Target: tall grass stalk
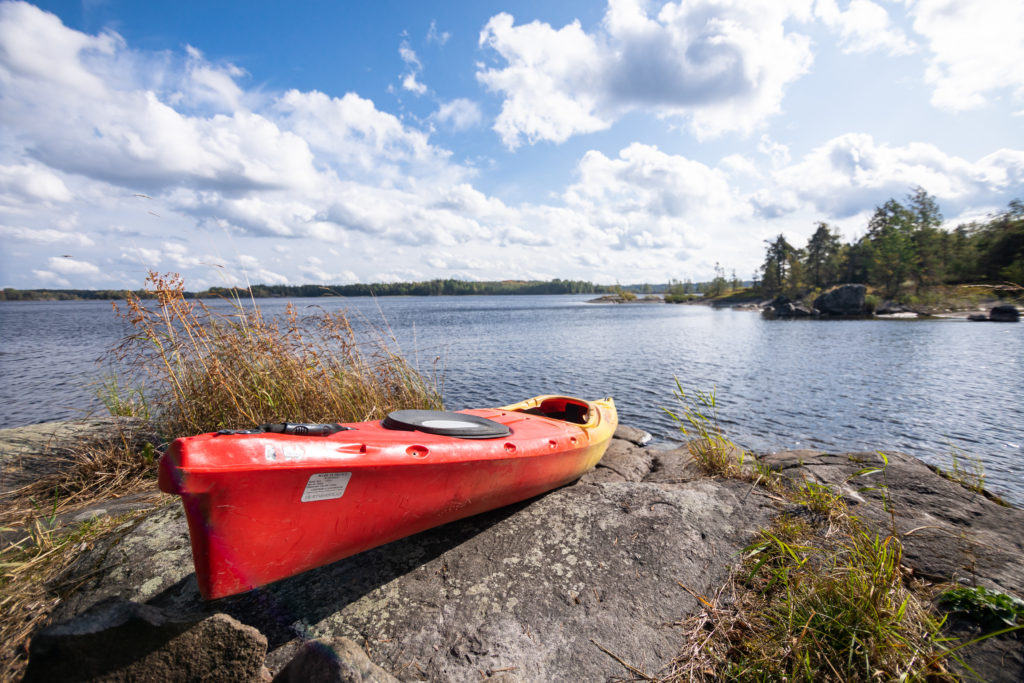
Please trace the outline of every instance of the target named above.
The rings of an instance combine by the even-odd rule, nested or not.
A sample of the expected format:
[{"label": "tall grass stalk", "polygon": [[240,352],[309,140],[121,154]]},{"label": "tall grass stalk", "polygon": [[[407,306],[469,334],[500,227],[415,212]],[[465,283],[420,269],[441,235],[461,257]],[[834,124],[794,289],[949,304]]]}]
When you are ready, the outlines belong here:
[{"label": "tall grass stalk", "polygon": [[745,459],[745,452],[733,444],[725,435],[718,420],[716,393],[713,388],[710,392],[698,390],[688,393],[676,377],[673,393],[678,405],[677,411],[662,408],[676,422],[681,432],[689,439],[688,448],[698,466],[707,474],[726,476],[736,476],[741,473]]},{"label": "tall grass stalk", "polygon": [[301,316],[290,303],[281,318],[265,317],[257,305],[233,300],[225,313],[186,298],[180,275],[149,273],[146,290],[155,295],[155,304],[131,296],[115,311],[132,325],[133,331],[116,350],[116,357],[128,375],[147,386],[144,403],[161,433],[169,437],[283,421],[319,422],[358,421],[377,418],[396,408],[441,408],[441,399],[435,378],[429,381],[399,353],[394,338],[377,329],[360,334],[344,311]]}]

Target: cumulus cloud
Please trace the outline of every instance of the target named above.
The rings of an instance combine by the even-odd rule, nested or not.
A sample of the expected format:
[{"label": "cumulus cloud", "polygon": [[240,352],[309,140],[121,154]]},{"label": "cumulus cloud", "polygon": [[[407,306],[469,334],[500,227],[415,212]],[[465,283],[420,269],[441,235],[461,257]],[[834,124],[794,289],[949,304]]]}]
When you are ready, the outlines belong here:
[{"label": "cumulus cloud", "polygon": [[909,4],[914,30],[926,39],[931,55],[925,78],[934,88],[931,101],[935,106],[956,111],[980,107],[987,102],[987,98],[1007,89],[1020,101],[1024,101],[1024,32],[1024,4],[1016,0],[973,0],[969,2],[950,2],[946,0],[912,0]]},{"label": "cumulus cloud", "polygon": [[915,47],[902,30],[893,25],[886,9],[870,0],[851,0],[846,10],[840,10],[835,0],[817,0],[815,7],[815,14],[829,29],[838,34],[842,50],[847,53],[863,53],[877,51],[884,51],[892,55],[903,55],[913,52]]},{"label": "cumulus cloud", "polygon": [[494,127],[508,148],[544,140],[562,143],[572,135],[605,129],[622,114],[641,107],[665,117],[685,117],[698,137],[714,136],[729,131],[749,131],[779,108],[786,86],[806,72],[812,62],[808,37],[788,31],[786,20],[810,18],[808,2],[706,0],[663,4],[653,18],[638,0],[610,0],[601,29],[587,34],[577,20],[557,30],[541,21],[516,26],[511,15],[503,13],[492,17],[480,34],[480,44],[496,52],[505,65],[478,69],[477,79],[505,99]]},{"label": "cumulus cloud", "polygon": [[[0,212],[16,212],[19,202],[66,202],[73,198],[65,179],[72,176],[84,190],[75,210],[117,211],[119,217],[102,228],[138,223],[139,217],[175,221],[175,216],[192,216],[199,227],[227,233],[343,241],[346,231],[354,230],[416,244],[451,244],[459,238],[486,238],[489,232],[470,216],[458,215],[443,205],[453,189],[463,184],[474,171],[451,163],[449,151],[431,145],[427,133],[409,127],[352,92],[336,98],[317,92],[288,91],[276,96],[251,96],[237,82],[245,73],[234,66],[209,64],[199,50],[187,46],[181,58],[133,52],[117,34],[87,35],[67,28],[53,15],[25,3],[0,3],[0,78],[4,83],[4,105],[0,110],[0,124],[18,132],[17,145],[6,147],[0,160]],[[441,109],[439,119],[456,128],[472,125],[480,118],[475,104],[460,99]],[[175,267],[195,265],[197,259],[172,250],[162,258]],[[38,242],[50,235],[42,225],[18,227]],[[411,68],[420,69],[415,53],[405,44],[401,53]],[[143,192],[148,206],[128,205],[123,198]],[[124,187],[128,192],[110,192],[109,185]]]},{"label": "cumulus cloud", "polygon": [[1004,149],[973,162],[945,153],[933,145],[922,143],[893,146],[875,142],[872,136],[865,134],[847,134],[835,138],[814,149],[797,162],[775,172],[774,177],[777,187],[791,189],[772,203],[766,195],[759,198],[759,205],[764,215],[780,215],[796,209],[795,195],[829,217],[842,218],[867,210],[891,197],[902,197],[914,186],[922,186],[930,193],[952,206],[965,206],[983,197],[1001,197],[1007,202],[1024,191],[1024,151]]},{"label": "cumulus cloud", "polygon": [[[970,162],[925,144],[891,146],[864,135],[840,136],[801,156],[766,134],[750,153],[700,162],[649,144],[629,144],[579,154],[572,182],[533,202],[507,203],[474,187],[476,170],[458,163],[422,131],[355,93],[333,96],[317,91],[265,93],[245,87],[246,74],[232,65],[211,63],[196,49],[156,54],[134,50],[113,32],[86,36],[30,4],[0,3],[0,126],[0,235],[16,245],[18,252],[0,253],[5,273],[19,273],[12,286],[82,286],[115,281],[131,287],[147,265],[182,270],[192,286],[245,282],[237,274],[242,268],[252,282],[345,282],[421,278],[458,273],[483,279],[512,276],[618,278],[626,281],[708,274],[715,260],[740,265],[761,259],[760,232],[863,212],[919,183],[946,203],[995,202],[1024,192],[1024,153],[1007,148]],[[504,66],[480,67],[481,81],[505,97],[497,125],[509,146],[601,129],[636,107],[684,120],[699,133],[751,129],[777,108],[786,86],[810,63],[805,39],[791,31],[795,21],[811,17],[811,1],[765,5],[721,0],[661,5],[650,11],[616,0],[598,28],[586,32],[578,22],[558,29],[538,22],[519,26],[506,14],[491,19],[483,38]],[[425,124],[459,131],[480,124],[482,112],[472,100],[444,102]],[[209,277],[210,265],[224,265],[224,276]],[[74,259],[53,258],[72,245]],[[419,63],[410,48],[409,68]]]},{"label": "cumulus cloud", "polygon": [[591,227],[617,248],[634,247],[644,249],[681,249],[694,246],[699,240],[698,229],[708,224],[720,224],[742,212],[743,204],[722,172],[681,156],[667,154],[652,146],[634,143],[621,151],[615,160],[595,151],[587,152],[578,166],[579,181],[568,188],[565,194],[566,205],[588,219]]}]

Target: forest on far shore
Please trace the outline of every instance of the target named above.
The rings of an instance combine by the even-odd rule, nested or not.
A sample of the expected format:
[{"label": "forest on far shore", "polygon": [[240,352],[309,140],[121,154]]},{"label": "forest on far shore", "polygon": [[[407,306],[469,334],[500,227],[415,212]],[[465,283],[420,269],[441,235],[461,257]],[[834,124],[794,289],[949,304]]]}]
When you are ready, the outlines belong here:
[{"label": "forest on far shore", "polygon": [[[1024,202],[1018,199],[1011,201],[1007,209],[986,221],[962,224],[951,230],[942,229],[943,218],[934,197],[918,186],[903,202],[891,198],[876,209],[869,221],[865,235],[850,243],[843,242],[836,228],[825,222],[818,222],[816,230],[803,248],[797,248],[780,235],[766,242],[765,259],[755,275],[752,289],[766,299],[782,293],[795,299],[843,283],[861,283],[870,286],[885,298],[912,297],[934,286],[976,283],[1024,285]],[[740,288],[736,275],[726,278],[724,269],[716,263],[714,280],[702,286],[672,281],[668,291],[669,298],[682,298],[698,290],[711,297],[723,295]]]}]

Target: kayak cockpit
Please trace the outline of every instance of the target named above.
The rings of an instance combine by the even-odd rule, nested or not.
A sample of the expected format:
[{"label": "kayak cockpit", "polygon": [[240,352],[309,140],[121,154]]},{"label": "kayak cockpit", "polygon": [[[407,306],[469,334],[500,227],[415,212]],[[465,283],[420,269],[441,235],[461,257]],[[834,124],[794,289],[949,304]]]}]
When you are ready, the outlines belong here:
[{"label": "kayak cockpit", "polygon": [[542,398],[537,405],[524,408],[512,408],[519,412],[546,417],[580,425],[586,424],[591,420],[590,406],[587,402],[567,397],[554,396]]}]

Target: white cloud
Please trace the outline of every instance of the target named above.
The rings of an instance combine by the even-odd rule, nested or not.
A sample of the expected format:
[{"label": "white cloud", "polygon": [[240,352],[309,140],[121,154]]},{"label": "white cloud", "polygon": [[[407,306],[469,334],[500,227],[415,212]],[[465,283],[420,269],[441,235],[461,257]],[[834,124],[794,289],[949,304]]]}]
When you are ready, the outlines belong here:
[{"label": "white cloud", "polygon": [[307,144],[321,163],[328,164],[336,175],[377,184],[401,185],[408,182],[411,177],[423,175],[438,177],[440,182],[456,179],[462,171],[447,164],[450,153],[432,146],[426,133],[405,127],[396,116],[377,110],[373,102],[350,92],[340,98],[330,97],[318,91],[304,92],[289,90],[274,104],[279,117],[278,123]]},{"label": "white cloud", "polygon": [[1017,0],[972,0],[968,2],[952,2],[948,0],[908,0],[914,30],[928,41],[931,57],[925,76],[928,83],[934,86],[932,102],[935,106],[956,111],[980,107],[987,102],[987,98],[1007,89],[1019,100],[1024,100],[1024,33],[1024,4]]},{"label": "white cloud", "polygon": [[828,28],[839,35],[841,49],[847,53],[863,53],[875,51],[884,51],[891,55],[903,55],[914,52],[915,46],[898,27],[894,27],[885,8],[869,0],[851,0],[846,10],[840,10],[835,0],[817,0],[815,7],[815,15],[822,20]]},{"label": "white cloud", "polygon": [[90,262],[73,258],[55,257],[48,258],[48,266],[49,270],[63,275],[72,275],[92,277],[101,275],[101,271],[97,266]]},{"label": "white cloud", "polygon": [[0,225],[0,236],[7,238],[40,244],[53,244],[69,246],[86,247],[94,246],[95,242],[86,235],[78,233],[70,233],[55,229],[39,228],[31,228],[16,226]]},{"label": "white cloud", "polygon": [[480,109],[476,103],[464,98],[458,98],[449,102],[442,103],[433,117],[438,123],[457,131],[463,131],[474,127],[480,124],[482,117]]},{"label": "white cloud", "polygon": [[541,140],[562,142],[575,134],[601,130],[611,125],[611,120],[595,115],[603,79],[603,57],[596,40],[583,31],[578,21],[557,30],[546,24],[534,22],[516,27],[512,16],[502,13],[492,18],[481,32],[479,43],[496,50],[508,64],[505,68],[479,70],[476,77],[491,90],[503,93],[505,100],[494,128],[509,149],[521,145],[521,135],[531,144]]},{"label": "white cloud", "polygon": [[578,165],[579,181],[566,190],[565,199],[567,207],[587,218],[592,229],[617,248],[662,249],[680,249],[694,247],[699,241],[698,233],[709,225],[719,225],[742,216],[746,211],[744,202],[732,189],[724,173],[678,155],[669,155],[652,146],[635,143],[620,151],[617,159],[609,159],[599,152],[589,151]]},{"label": "white cloud", "polygon": [[[89,68],[87,62],[94,57],[110,57],[124,45],[119,36],[109,33],[93,36],[67,30],[58,17],[23,2],[5,2],[0,5],[0,44],[5,45],[1,75],[4,81],[11,79],[38,79],[44,83],[54,83],[75,93],[101,99],[107,94],[107,84]],[[46,50],[38,49],[45,44]]]},{"label": "white cloud", "polygon": [[30,272],[42,283],[47,284],[51,283],[57,286],[65,288],[71,288],[71,283],[66,279],[61,277],[54,272],[40,269],[34,269]]},{"label": "white cloud", "polygon": [[922,143],[894,146],[876,143],[868,134],[847,134],[833,139],[811,151],[796,163],[776,171],[774,177],[777,187],[791,191],[773,204],[763,195],[759,203],[765,213],[778,215],[795,209],[792,193],[829,217],[848,217],[880,204],[889,198],[900,198],[917,185],[951,206],[966,206],[985,197],[1003,197],[1007,201],[1024,191],[1024,151],[1004,149],[973,162],[945,153],[933,145]]},{"label": "white cloud", "polygon": [[231,112],[241,109],[246,95],[234,80],[245,75],[245,71],[232,64],[228,64],[221,67],[215,66],[207,62],[199,50],[191,46],[185,46],[188,57],[185,84],[189,89],[190,101],[198,104],[209,105],[217,110]]},{"label": "white cloud", "polygon": [[0,166],[0,199],[6,203],[12,202],[19,203],[28,201],[57,202],[67,202],[72,199],[72,195],[60,177],[56,174],[36,164],[26,164],[22,165]]},{"label": "white cloud", "polygon": [[[152,54],[133,50],[112,32],[92,37],[64,27],[56,18],[28,4],[0,3],[0,42],[0,58],[4,106],[0,110],[0,236],[16,244],[18,253],[0,254],[11,286],[88,286],[100,280],[136,287],[147,265],[181,270],[192,287],[243,282],[241,268],[252,282],[356,282],[460,274],[464,277],[580,277],[602,281],[709,275],[715,259],[744,271],[762,258],[761,231],[795,233],[819,219],[854,216],[921,183],[947,206],[996,205],[1024,192],[1024,152],[1005,148],[972,162],[923,144],[891,146],[864,135],[842,135],[793,160],[800,142],[781,126],[743,149],[727,144],[718,164],[665,152],[655,144],[623,144],[582,154],[569,186],[551,185],[544,199],[509,204],[474,187],[477,170],[457,163],[423,131],[355,93],[334,97],[317,91],[269,93],[244,87],[245,73],[230,64],[212,64],[197,50]],[[508,146],[566,137],[612,124],[629,111],[644,109],[686,122],[698,133],[754,130],[778,106],[786,87],[810,63],[806,40],[792,31],[797,22],[810,18],[811,0],[769,5],[726,0],[661,5],[645,13],[632,2],[611,2],[603,24],[586,32],[578,22],[558,29],[539,22],[518,26],[506,14],[492,18],[483,36],[505,67],[479,68],[480,79],[506,99],[497,124]],[[458,98],[441,104],[424,124],[461,130],[481,124],[478,104]],[[412,74],[422,68],[412,48],[404,56]]]},{"label": "white cloud", "polygon": [[439,31],[437,27],[436,20],[432,20],[426,37],[428,43],[432,42],[442,46],[450,39],[450,33],[446,31]]},{"label": "white cloud", "polygon": [[517,26],[509,14],[494,15],[480,34],[480,44],[494,49],[505,63],[503,67],[477,69],[477,78],[491,90],[503,94],[504,102],[494,127],[508,148],[543,140],[562,142],[572,135],[605,129],[626,112],[640,107],[664,117],[686,117],[694,133],[703,138],[734,130],[747,132],[778,110],[786,86],[807,71],[811,62],[809,38],[786,30],[787,19],[809,19],[809,2],[736,2],[729,0],[665,3],[652,18],[638,0],[611,0],[601,29],[590,35],[576,21],[557,30],[539,21]]},{"label": "white cloud", "polygon": [[402,84],[403,88],[412,92],[417,95],[424,95],[427,91],[427,87],[416,79],[422,71],[422,65],[416,54],[407,41],[403,41],[400,46],[399,51],[401,57],[409,69],[406,73],[402,75]]}]

